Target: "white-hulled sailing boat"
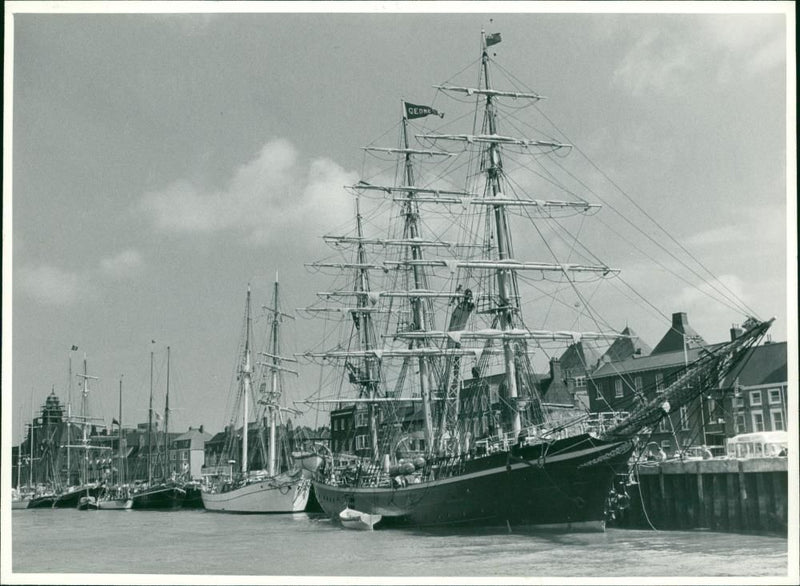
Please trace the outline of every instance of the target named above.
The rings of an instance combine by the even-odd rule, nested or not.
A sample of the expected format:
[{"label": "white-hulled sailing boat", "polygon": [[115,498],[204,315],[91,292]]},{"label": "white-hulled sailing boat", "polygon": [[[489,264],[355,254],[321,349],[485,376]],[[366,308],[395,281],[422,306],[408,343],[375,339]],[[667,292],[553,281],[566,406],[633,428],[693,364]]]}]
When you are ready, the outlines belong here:
[{"label": "white-hulled sailing boat", "polygon": [[[293,466],[284,471],[279,470],[279,446],[288,438],[280,438],[278,432],[282,409],[280,402],[282,391],[281,379],[284,373],[297,374],[281,364],[295,359],[281,356],[279,325],[284,317],[290,317],[280,311],[279,302],[279,285],[276,277],[272,307],[267,309],[271,315],[271,325],[269,347],[263,354],[267,361],[260,363],[269,379],[269,392],[262,392],[258,403],[264,408],[260,410],[266,416],[269,434],[266,459],[267,469],[251,471],[249,465],[248,445],[250,421],[249,402],[252,391],[252,366],[250,300],[250,291],[248,287],[245,314],[245,331],[244,354],[239,370],[239,385],[238,394],[241,401],[242,413],[241,467],[238,476],[219,477],[202,494],[203,505],[207,510],[234,513],[291,513],[305,510],[312,484],[299,468]],[[263,430],[260,423],[264,418],[259,416],[259,440],[263,439]],[[235,426],[230,425],[231,434],[235,433]],[[266,380],[262,387],[266,391]],[[263,447],[263,442],[259,441],[259,446]],[[229,442],[232,447],[236,442]]]},{"label": "white-hulled sailing boat", "polygon": [[[716,383],[729,367],[765,333],[771,322],[751,321],[748,330],[737,340],[712,348],[680,372],[662,394],[650,401],[641,400],[595,433],[587,413],[544,402],[532,364],[533,351],[547,354],[577,342],[607,344],[626,335],[601,331],[585,332],[533,329],[524,321],[522,297],[535,277],[543,281],[549,275],[585,302],[590,296],[578,293],[582,275],[597,280],[619,272],[600,263],[518,261],[512,239],[512,224],[528,220],[527,239],[542,234],[541,225],[567,216],[596,211],[597,206],[584,201],[533,200],[508,176],[504,156],[514,154],[548,155],[570,146],[548,137],[533,140],[504,135],[498,127],[500,108],[522,113],[525,104],[542,99],[536,92],[499,90],[491,84],[489,47],[499,42],[501,37],[482,33],[479,86],[436,85],[441,92],[476,101],[475,128],[468,134],[421,134],[416,136],[429,145],[458,144],[459,152],[409,147],[409,120],[439,113],[431,107],[405,103],[399,147],[367,149],[398,158],[396,186],[377,185],[363,181],[352,187],[356,197],[356,222],[353,234],[324,237],[336,249],[354,253],[342,262],[315,262],[312,267],[350,277],[318,295],[327,305],[305,308],[317,315],[341,316],[343,338],[336,347],[305,354],[328,368],[340,368],[342,393],[307,402],[349,407],[355,414],[355,438],[341,434],[314,481],[315,495],[328,516],[355,518],[355,513],[382,516],[381,524],[592,527],[602,525],[606,497],[616,472],[625,470],[638,432],[665,417],[667,401],[674,411]],[[384,238],[365,233],[361,201],[375,195],[397,205],[392,215],[400,224]],[[416,184],[415,169],[420,160],[449,159],[463,152],[471,157],[468,164],[449,163],[437,169],[431,182]],[[458,191],[452,181],[436,188],[444,172],[462,169],[467,188]],[[445,216],[452,218],[451,227],[427,235],[422,231]],[[387,218],[383,200],[376,202],[370,225]],[[552,244],[543,237],[543,248],[556,256]],[[436,208],[435,217],[422,215],[429,205]]]}]

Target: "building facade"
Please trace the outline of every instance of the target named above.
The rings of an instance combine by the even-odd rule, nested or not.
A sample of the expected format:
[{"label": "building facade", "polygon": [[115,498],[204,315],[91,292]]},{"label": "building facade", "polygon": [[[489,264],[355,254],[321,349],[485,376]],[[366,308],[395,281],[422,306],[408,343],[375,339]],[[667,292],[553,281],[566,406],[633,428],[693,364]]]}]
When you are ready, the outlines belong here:
[{"label": "building facade", "polygon": [[[677,409],[666,404],[667,414],[652,431],[647,440],[656,444],[669,455],[692,445],[724,446],[727,438],[739,433],[786,429],[786,343],[767,344],[751,348],[738,367],[716,388],[704,389],[695,400]],[[696,360],[701,353],[719,345],[709,345],[690,327],[686,313],[675,313],[672,320],[672,326],[649,355],[642,351],[628,355],[617,352],[612,356],[604,355],[598,367],[589,377],[589,402],[591,412],[630,411],[638,405],[659,396],[673,382],[686,366]],[[731,339],[742,333],[740,328],[735,327],[730,330]]]}]

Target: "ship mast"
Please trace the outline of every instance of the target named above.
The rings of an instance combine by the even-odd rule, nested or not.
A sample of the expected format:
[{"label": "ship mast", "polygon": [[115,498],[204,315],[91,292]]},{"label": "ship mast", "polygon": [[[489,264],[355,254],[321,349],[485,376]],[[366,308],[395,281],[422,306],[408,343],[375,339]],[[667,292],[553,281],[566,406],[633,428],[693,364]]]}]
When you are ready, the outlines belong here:
[{"label": "ship mast", "polygon": [[118,473],[118,480],[119,484],[124,484],[126,477],[126,469],[125,471],[126,464],[124,454],[123,442],[122,415],[122,375],[120,375],[119,388],[119,401],[118,424],[118,450],[119,454]]},{"label": "ship mast", "polygon": [[[506,381],[508,397],[511,407],[511,426],[514,437],[521,431],[521,420],[518,399],[517,377],[514,352],[515,341],[505,339],[503,343]],[[513,328],[514,309],[511,304],[513,274],[510,270],[497,269],[496,276],[499,298],[498,316],[500,328],[508,331]],[[496,135],[496,113],[489,71],[489,57],[485,31],[482,31],[482,58],[481,63],[485,87],[488,92],[485,96],[486,101],[485,112],[489,135]],[[512,249],[507,216],[504,205],[495,205],[493,210],[497,239],[498,257],[500,261],[511,258]],[[491,190],[492,197],[499,198],[502,193],[501,179],[502,171],[502,161],[499,144],[491,141],[488,147],[487,187]]]},{"label": "ship mast", "polygon": [[242,449],[242,458],[241,471],[242,475],[246,475],[248,468],[248,397],[250,393],[251,381],[251,360],[250,337],[250,317],[251,291],[248,284],[246,303],[245,328],[245,360],[242,372],[243,382],[243,426]]},{"label": "ship mast", "polygon": [[89,424],[88,409],[88,393],[89,395],[88,382],[89,379],[97,379],[97,377],[89,376],[87,370],[87,361],[86,354],[84,354],[83,367],[84,372],[77,375],[83,379],[83,384],[81,396],[81,412],[82,434],[82,449],[84,450],[82,477],[81,481],[84,485],[88,480],[88,465],[89,455],[87,429]]},{"label": "ship mast", "polygon": [[[430,382],[429,361],[421,355],[418,359],[419,368],[420,386],[423,409],[423,419],[426,450],[430,452],[433,448],[433,429],[430,396]],[[409,190],[406,194],[407,201],[403,205],[405,220],[403,238],[414,240],[420,237],[418,225],[418,207],[414,199],[415,193]],[[404,155],[404,181],[407,186],[414,187],[414,172],[407,131],[408,120],[404,113],[402,120],[402,132],[403,146],[406,151]],[[428,330],[423,299],[419,297],[410,298],[412,310],[414,330],[423,332]],[[425,289],[428,285],[421,265],[412,263],[414,289],[419,290]],[[422,259],[421,245],[413,244],[410,248],[411,259],[416,262]],[[424,341],[420,340],[418,344],[425,345]]]},{"label": "ship mast", "polygon": [[284,317],[294,320],[294,316],[281,312],[279,302],[279,281],[277,270],[276,272],[273,293],[272,307],[263,306],[266,310],[272,312],[272,319],[270,330],[269,352],[261,352],[260,354],[269,358],[270,362],[258,362],[270,372],[271,385],[269,395],[259,402],[265,403],[269,426],[268,473],[272,476],[276,475],[279,471],[277,445],[278,445],[277,428],[281,410],[279,399],[282,393],[281,381],[283,372],[298,376],[298,372],[282,366],[281,362],[298,362],[293,358],[281,356],[280,337],[279,333],[280,325]]},{"label": "ship mast", "polygon": [[[276,474],[277,466],[277,435],[276,424],[277,412],[278,370],[273,368],[271,372],[271,388],[270,401],[268,405],[269,437],[268,474],[273,477]],[[271,336],[273,355],[279,356],[278,339],[278,323],[279,319],[278,310],[278,303],[279,285],[277,276],[274,284],[273,305],[274,313],[271,328]],[[272,362],[276,362],[275,357]]]},{"label": "ship mast", "polygon": [[147,456],[148,478],[148,486],[152,485],[152,431],[153,409],[153,370],[154,354],[151,348],[150,359],[150,391],[149,398],[148,421],[147,444]]},{"label": "ship mast", "polygon": [[170,371],[170,347],[167,345],[167,361],[166,384],[165,412],[164,417],[164,462],[162,467],[164,480],[167,480],[170,463],[169,460],[169,410],[170,412],[169,403]]},{"label": "ship mast", "polygon": [[[357,262],[361,267],[356,268],[356,283],[358,318],[358,328],[359,350],[369,350],[375,347],[371,314],[368,310],[368,295],[370,288],[368,272],[367,261],[364,239],[362,219],[360,208],[360,199],[357,194],[355,198],[356,212]],[[359,378],[358,383],[361,387],[362,391],[359,398],[363,398],[364,388],[366,387],[367,398],[374,400],[377,395],[377,369],[374,358],[365,356],[363,360],[363,372]],[[368,407],[368,423],[371,449],[373,458],[378,459],[378,444],[376,414],[376,407],[374,402],[369,402]]]}]

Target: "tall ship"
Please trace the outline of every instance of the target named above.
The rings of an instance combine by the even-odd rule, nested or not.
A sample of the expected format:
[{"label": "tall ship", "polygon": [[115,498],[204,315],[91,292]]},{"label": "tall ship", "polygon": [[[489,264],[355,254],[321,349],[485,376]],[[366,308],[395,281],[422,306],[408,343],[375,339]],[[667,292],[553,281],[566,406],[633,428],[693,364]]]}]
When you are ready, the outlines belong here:
[{"label": "tall ship", "polygon": [[[590,528],[602,525],[606,499],[616,473],[626,470],[639,434],[714,385],[767,330],[771,323],[751,319],[743,335],[728,343],[706,348],[697,361],[689,364],[652,400],[641,395],[629,411],[608,413],[601,419],[573,406],[545,401],[536,362],[579,342],[606,347],[631,335],[608,325],[589,304],[600,281],[617,278],[619,271],[601,262],[574,236],[554,235],[569,222],[583,222],[601,207],[578,196],[542,166],[568,153],[570,145],[554,137],[520,138],[510,133],[540,130],[520,120],[544,97],[526,88],[503,89],[492,84],[495,70],[516,82],[492,57],[501,35],[481,33],[478,84],[471,86],[448,83],[434,86],[455,105],[474,104],[475,112],[445,120],[438,108],[404,102],[396,145],[364,147],[378,161],[370,175],[353,186],[355,221],[349,232],[323,236],[333,251],[330,257],[308,265],[311,270],[331,276],[331,286],[300,313],[326,321],[321,344],[304,355],[324,368],[319,389],[306,403],[331,409],[331,452],[324,453],[312,485],[324,512],[335,519],[344,511],[381,518],[380,525],[542,527]],[[582,320],[595,326],[588,331],[576,330],[577,317],[558,329],[542,329],[548,315],[561,309],[558,292],[579,300]],[[564,190],[565,199],[531,197],[534,179],[545,180],[547,191]],[[450,127],[472,121],[471,132],[454,132]]]},{"label": "tall ship", "polygon": [[[283,385],[283,374],[297,375],[296,371],[284,364],[297,359],[281,355],[280,326],[283,319],[290,316],[281,312],[279,304],[279,284],[276,276],[273,293],[272,306],[265,308],[269,315],[270,325],[269,339],[266,351],[258,353],[263,359],[258,362],[260,377],[255,389],[251,332],[251,293],[248,287],[244,323],[244,344],[237,370],[238,385],[225,453],[229,455],[227,473],[218,474],[201,494],[203,505],[209,511],[233,513],[290,513],[303,511],[307,504],[312,482],[293,461],[287,435],[287,425],[281,425],[286,408],[282,405]],[[242,430],[237,451],[236,424],[241,414]],[[251,438],[259,457],[251,459]],[[251,464],[259,464],[258,468],[252,469]],[[238,469],[233,469],[238,460]]]}]

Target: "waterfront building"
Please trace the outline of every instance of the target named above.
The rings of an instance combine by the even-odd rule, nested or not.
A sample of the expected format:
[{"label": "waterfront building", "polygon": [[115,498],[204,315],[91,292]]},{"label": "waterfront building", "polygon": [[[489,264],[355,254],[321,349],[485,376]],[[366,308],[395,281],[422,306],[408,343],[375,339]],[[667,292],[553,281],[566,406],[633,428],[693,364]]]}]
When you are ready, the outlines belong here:
[{"label": "waterfront building", "polygon": [[205,447],[206,441],[212,439],[212,435],[204,431],[204,426],[202,425],[197,428],[189,427],[188,431],[175,437],[171,443],[169,455],[170,459],[169,466],[172,473],[192,479],[200,479],[202,475],[202,469],[205,463]]},{"label": "waterfront building", "polygon": [[[694,401],[677,410],[672,411],[653,429],[648,441],[656,442],[668,455],[692,445],[724,446],[726,438],[747,431],[785,428],[786,414],[786,348],[784,344],[763,344],[748,351],[750,356],[742,361],[742,365],[718,388],[708,389]],[[641,344],[619,350],[625,342],[617,340],[602,357],[598,366],[589,377],[589,403],[591,412],[625,411],[642,401],[650,400],[660,394],[673,382],[680,371],[704,352],[717,346],[707,344],[690,325],[687,315],[681,312],[672,315],[672,325],[652,351],[647,354],[646,345]],[[731,340],[740,335],[742,329],[735,327],[730,330]]]},{"label": "waterfront building", "polygon": [[787,431],[787,390],[788,386],[787,363],[787,342],[768,342],[750,350],[740,366],[724,380],[721,388],[724,398],[720,403],[718,415],[733,414],[726,419],[726,435],[766,431]]}]

